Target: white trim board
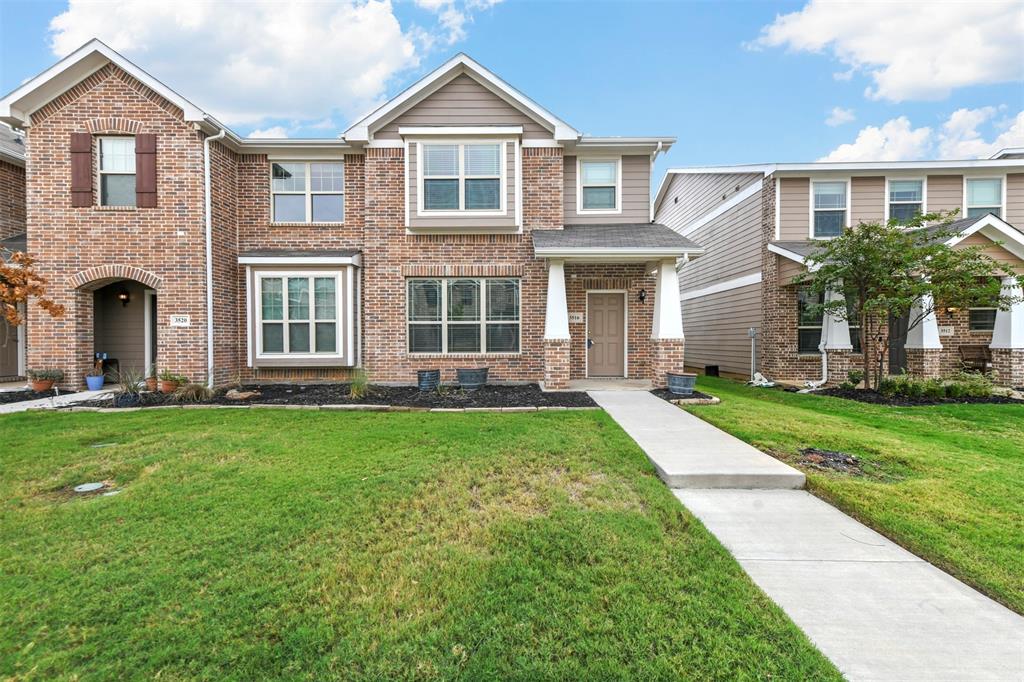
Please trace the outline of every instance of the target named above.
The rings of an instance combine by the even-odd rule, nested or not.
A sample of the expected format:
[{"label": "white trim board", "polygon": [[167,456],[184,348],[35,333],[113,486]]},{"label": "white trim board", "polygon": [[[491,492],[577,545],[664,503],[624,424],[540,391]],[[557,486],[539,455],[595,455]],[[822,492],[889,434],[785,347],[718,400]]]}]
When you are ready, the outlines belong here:
[{"label": "white trim board", "polygon": [[688,224],[681,229],[676,231],[683,236],[686,236],[710,223],[763,189],[764,180],[760,179],[751,184],[696,220]]},{"label": "white trim board", "polygon": [[686,301],[751,285],[761,283],[762,281],[762,272],[756,272],[736,278],[719,282],[699,289],[691,290],[681,293],[680,298],[682,301]]}]

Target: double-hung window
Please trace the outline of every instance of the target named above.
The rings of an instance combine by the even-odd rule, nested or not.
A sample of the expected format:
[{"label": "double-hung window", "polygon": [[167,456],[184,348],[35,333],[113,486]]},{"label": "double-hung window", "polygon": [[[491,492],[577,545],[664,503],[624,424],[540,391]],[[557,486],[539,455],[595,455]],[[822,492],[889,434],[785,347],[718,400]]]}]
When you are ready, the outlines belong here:
[{"label": "double-hung window", "polygon": [[815,238],[828,238],[841,235],[847,222],[847,182],[843,181],[812,182],[812,208],[813,230],[811,235]]},{"label": "double-hung window", "polygon": [[423,211],[467,211],[500,211],[502,207],[502,191],[504,175],[503,142],[488,143],[468,143],[422,144],[422,182],[420,188]]},{"label": "double-hung window", "polygon": [[[797,293],[798,297],[798,324],[797,328],[798,344],[798,354],[814,354],[819,353],[823,324],[824,314],[821,308],[812,309],[813,306],[821,306],[823,297],[807,288],[800,288]],[[852,297],[846,296],[847,316],[852,353],[861,353],[859,316],[855,314]]]},{"label": "double-hung window", "polygon": [[981,307],[969,309],[969,331],[974,332],[993,332],[995,325],[995,321],[997,308]]},{"label": "double-hung window", "polygon": [[889,219],[894,219],[902,223],[909,221],[923,212],[923,180],[889,180],[888,187]]},{"label": "double-hung window", "polygon": [[257,275],[257,315],[258,355],[271,357],[308,356],[336,356],[341,354],[339,334],[339,304],[340,274],[331,272],[299,272],[289,273],[267,272]]},{"label": "double-hung window", "polygon": [[272,167],[272,221],[277,222],[339,223],[344,221],[344,164],[340,162],[273,162]]},{"label": "double-hung window", "polygon": [[427,279],[408,279],[407,294],[408,347],[410,353],[518,353],[520,346],[520,280],[512,278],[473,278]]},{"label": "double-hung window", "polygon": [[966,217],[980,217],[990,213],[1002,218],[1002,203],[1003,195],[1002,180],[998,178],[975,179],[969,178],[966,181],[966,204],[965,209]]},{"label": "double-hung window", "polygon": [[617,212],[619,208],[619,199],[621,183],[620,163],[619,159],[585,159],[581,158],[579,162],[579,212]]},{"label": "double-hung window", "polygon": [[99,164],[100,206],[136,206],[136,174],[135,137],[99,137]]}]

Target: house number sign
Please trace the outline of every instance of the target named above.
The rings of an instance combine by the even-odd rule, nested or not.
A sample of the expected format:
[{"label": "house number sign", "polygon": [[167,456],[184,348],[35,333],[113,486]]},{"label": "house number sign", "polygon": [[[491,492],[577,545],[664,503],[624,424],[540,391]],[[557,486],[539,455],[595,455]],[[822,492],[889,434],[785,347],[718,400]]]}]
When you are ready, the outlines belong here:
[{"label": "house number sign", "polygon": [[938,326],[938,332],[939,336],[954,336],[954,328],[951,326]]},{"label": "house number sign", "polygon": [[576,324],[582,324],[584,321],[584,314],[580,312],[576,312],[574,313],[569,313],[568,319],[569,323]]},{"label": "house number sign", "polygon": [[190,315],[169,315],[169,325],[172,327],[191,327],[191,320]]}]

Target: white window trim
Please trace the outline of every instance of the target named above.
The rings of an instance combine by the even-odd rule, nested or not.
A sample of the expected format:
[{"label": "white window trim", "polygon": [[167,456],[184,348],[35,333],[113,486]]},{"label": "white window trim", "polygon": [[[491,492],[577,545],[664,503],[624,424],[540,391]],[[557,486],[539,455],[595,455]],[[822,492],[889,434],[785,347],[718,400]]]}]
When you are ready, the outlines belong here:
[{"label": "white window trim", "polygon": [[1005,220],[1007,199],[1007,175],[969,175],[965,174],[963,177],[963,196],[960,218],[964,218],[968,217],[968,210],[973,207],[968,204],[968,187],[969,181],[982,180],[999,180],[1001,183],[1000,213],[999,218]]},{"label": "white window trim", "polygon": [[[254,289],[251,308],[255,317],[255,356],[257,361],[271,361],[281,359],[303,359],[320,358],[337,359],[343,357],[349,331],[344,319],[345,315],[342,299],[342,278],[345,274],[340,270],[260,270],[254,273]],[[335,326],[335,353],[313,351],[301,353],[263,353],[262,325],[264,321],[262,315],[262,279],[282,279],[283,320],[268,320],[269,323],[279,323],[283,325],[283,347],[287,349],[289,316],[287,278],[305,278],[310,280],[309,297],[309,319],[304,321],[310,325],[310,347],[315,349],[315,322],[333,322]],[[332,320],[315,318],[315,285],[313,278],[329,278],[335,279],[335,316]]]},{"label": "white window trim", "polygon": [[105,175],[129,175],[137,177],[137,167],[133,172],[121,171],[107,171],[103,170],[103,162],[102,141],[108,139],[132,139],[134,144],[135,140],[134,136],[126,135],[104,135],[95,137],[96,161],[96,205],[101,206],[124,207],[126,208],[137,207],[137,198],[133,195],[133,199],[131,204],[103,204],[102,177]]},{"label": "white window trim", "polygon": [[890,183],[893,181],[917,181],[921,182],[922,191],[921,210],[921,214],[927,214],[927,199],[928,195],[927,180],[927,176],[913,177],[887,176],[885,180],[884,211],[884,222],[887,224],[891,217],[891,211],[890,207],[891,203],[904,204],[919,203],[917,202],[890,202]]},{"label": "white window trim", "polygon": [[[517,356],[522,354],[522,277],[503,277],[499,276],[487,277],[467,276],[469,277],[406,277],[405,289],[406,303],[406,352],[411,357],[429,357],[441,355],[466,356]],[[448,319],[448,283],[455,280],[474,280],[480,282],[480,321],[455,321],[450,324],[468,326],[477,322],[480,327],[481,350],[476,352],[470,351],[449,351],[447,330],[450,323]],[[517,320],[486,320],[486,284],[488,280],[516,280],[519,285],[519,315]],[[411,302],[409,298],[409,283],[415,281],[441,281],[440,320],[410,320]],[[486,325],[491,324],[513,324],[519,326],[518,351],[486,351]],[[411,325],[441,325],[441,351],[409,351],[410,342],[408,332]]]},{"label": "white window trim", "polygon": [[[622,169],[622,156],[583,156],[577,155],[576,160],[576,212],[580,215],[617,215],[622,213],[622,188],[623,184]],[[583,195],[582,166],[584,162],[616,162],[615,200],[616,206],[614,210],[606,209],[583,209]]]},{"label": "white window trim", "polygon": [[[507,213],[507,144],[510,139],[448,139],[439,138],[415,141],[417,166],[417,217],[505,217]],[[465,180],[475,178],[486,179],[494,176],[465,176],[465,145],[485,145],[498,144],[500,149],[499,186],[499,206],[498,210],[488,209],[469,209],[463,208],[465,201]],[[459,210],[444,209],[430,210],[424,208],[425,184],[426,183],[424,145],[458,145],[458,164],[459,172],[457,176],[431,176],[430,179],[458,179]]]},{"label": "white window trim", "polygon": [[[344,160],[334,159],[305,160],[289,159],[275,159],[269,162],[270,190],[270,214],[272,223],[289,224],[303,223],[314,225],[337,225],[344,224],[345,218],[345,188],[346,169]],[[342,191],[320,191],[312,192],[311,187],[311,164],[340,163],[342,167]],[[275,191],[273,187],[273,164],[305,164],[305,190]],[[279,194],[284,195],[305,195],[305,221],[278,221],[274,212],[274,196]],[[312,217],[312,198],[313,194],[320,195],[342,195],[342,215],[340,221],[321,221],[313,222]]]},{"label": "white window trim", "polygon": [[[845,214],[843,225],[844,229],[849,229],[851,225],[852,181],[850,176],[845,176],[841,177],[814,177],[810,178],[809,187],[809,220],[808,235],[810,240],[827,240],[835,238],[834,236],[816,236],[814,232],[815,227],[814,184],[819,183],[844,182],[846,187]],[[824,210],[837,210],[835,209],[821,209]]]}]

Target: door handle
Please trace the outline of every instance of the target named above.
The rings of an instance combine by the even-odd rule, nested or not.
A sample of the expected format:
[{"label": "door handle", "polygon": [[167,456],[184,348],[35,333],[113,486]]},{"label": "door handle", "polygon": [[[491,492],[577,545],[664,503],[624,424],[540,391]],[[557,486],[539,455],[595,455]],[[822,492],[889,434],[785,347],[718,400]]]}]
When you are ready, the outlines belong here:
[{"label": "door handle", "polygon": [[587,341],[586,345],[587,349],[591,348],[592,347],[594,342],[593,341],[592,339],[588,338]]}]

